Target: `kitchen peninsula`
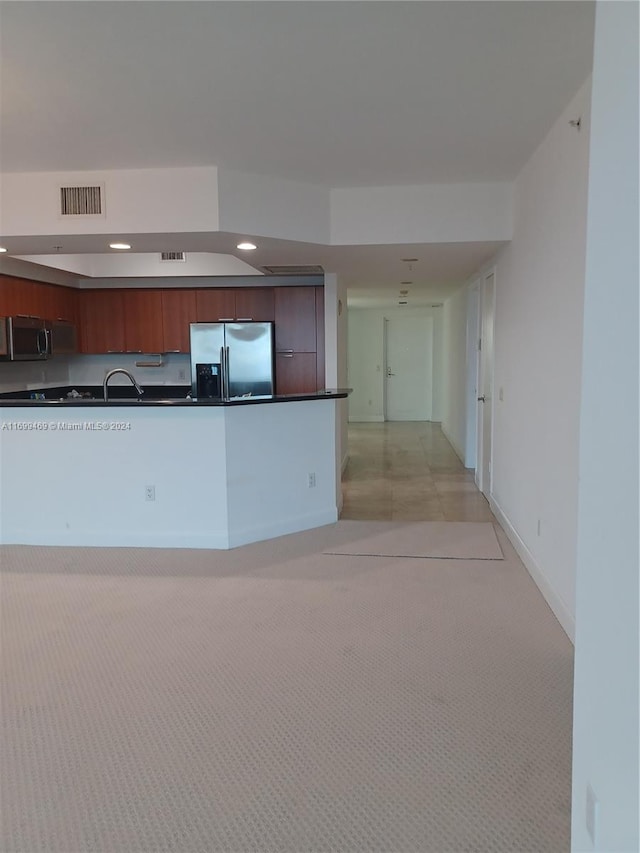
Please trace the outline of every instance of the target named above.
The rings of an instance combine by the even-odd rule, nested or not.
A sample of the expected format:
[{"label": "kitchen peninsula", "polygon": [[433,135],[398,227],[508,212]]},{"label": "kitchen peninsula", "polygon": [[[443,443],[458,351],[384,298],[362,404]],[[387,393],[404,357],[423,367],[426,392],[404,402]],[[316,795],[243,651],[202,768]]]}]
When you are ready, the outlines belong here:
[{"label": "kitchen peninsula", "polygon": [[340,479],[336,448],[336,405],[349,391],[339,390],[283,396],[235,399],[225,402],[182,399],[120,400],[54,400],[0,399],[0,544],[167,547],[226,549],[335,522],[339,511]]}]

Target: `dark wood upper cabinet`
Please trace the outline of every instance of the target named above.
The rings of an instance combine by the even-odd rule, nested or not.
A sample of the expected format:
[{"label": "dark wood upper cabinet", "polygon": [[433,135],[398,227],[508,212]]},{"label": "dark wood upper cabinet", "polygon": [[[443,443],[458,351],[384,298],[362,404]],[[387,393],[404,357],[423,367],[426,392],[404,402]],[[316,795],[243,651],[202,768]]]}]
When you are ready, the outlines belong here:
[{"label": "dark wood upper cabinet", "polygon": [[124,302],[122,290],[83,290],[80,294],[79,304],[81,352],[86,353],[92,353],[125,352]]},{"label": "dark wood upper cabinet", "polygon": [[[61,316],[59,312],[63,306],[69,306],[73,305],[76,293],[75,289],[15,277],[2,275],[0,279],[0,316],[28,315],[53,320]],[[68,315],[74,311],[68,307],[65,319],[74,319]]]},{"label": "dark wood upper cabinet", "polygon": [[162,294],[162,320],[164,344],[164,352],[175,352],[190,353],[190,343],[189,324],[197,322],[196,299],[196,291],[188,289],[164,290]]},{"label": "dark wood upper cabinet", "polygon": [[79,295],[79,291],[73,288],[53,285],[47,285],[47,291],[45,295],[46,309],[45,317],[53,321],[62,320],[77,324],[78,316],[78,311],[77,306]]},{"label": "dark wood upper cabinet", "polygon": [[130,289],[122,291],[124,314],[125,342],[125,350],[129,352],[152,353],[160,353],[164,350],[162,304],[162,291],[153,289],[143,290]]},{"label": "dark wood upper cabinet", "polygon": [[316,334],[316,287],[294,287],[275,287],[275,329],[276,351],[281,351],[315,353],[317,349]]},{"label": "dark wood upper cabinet", "polygon": [[232,289],[219,288],[221,289],[202,289],[196,290],[196,313],[198,322],[218,322],[231,320],[235,320],[236,316],[236,291]]},{"label": "dark wood upper cabinet", "polygon": [[273,288],[265,287],[260,288],[237,288],[235,292],[235,318],[239,321],[248,320],[264,322],[273,321],[275,317],[275,300]]}]

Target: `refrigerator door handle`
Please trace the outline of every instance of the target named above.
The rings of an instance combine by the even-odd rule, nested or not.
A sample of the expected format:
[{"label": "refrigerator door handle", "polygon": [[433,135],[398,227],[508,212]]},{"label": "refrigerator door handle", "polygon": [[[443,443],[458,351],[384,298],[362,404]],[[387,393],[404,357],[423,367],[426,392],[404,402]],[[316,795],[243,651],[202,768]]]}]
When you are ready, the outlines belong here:
[{"label": "refrigerator door handle", "polygon": [[224,400],[226,395],[225,391],[226,383],[226,377],[225,354],[225,348],[223,345],[220,349],[220,394],[222,399]]},{"label": "refrigerator door handle", "polygon": [[225,385],[224,394],[225,400],[229,400],[229,381],[230,359],[230,351],[228,346],[224,347],[225,353],[224,380]]}]

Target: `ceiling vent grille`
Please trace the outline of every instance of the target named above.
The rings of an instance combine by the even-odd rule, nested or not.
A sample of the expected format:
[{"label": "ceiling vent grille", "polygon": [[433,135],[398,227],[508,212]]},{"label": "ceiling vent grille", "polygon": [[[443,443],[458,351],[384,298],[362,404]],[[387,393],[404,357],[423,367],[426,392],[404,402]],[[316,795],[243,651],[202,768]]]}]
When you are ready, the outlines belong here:
[{"label": "ceiling vent grille", "polygon": [[161,262],[186,262],[186,254],[183,252],[161,252]]},{"label": "ceiling vent grille", "polygon": [[69,186],[65,187],[60,187],[60,216],[104,216],[103,194],[104,195],[102,186]]},{"label": "ceiling vent grille", "polygon": [[323,274],[324,270],[322,266],[318,265],[276,265],[272,266],[263,266],[262,268],[265,273],[276,275],[310,275]]}]

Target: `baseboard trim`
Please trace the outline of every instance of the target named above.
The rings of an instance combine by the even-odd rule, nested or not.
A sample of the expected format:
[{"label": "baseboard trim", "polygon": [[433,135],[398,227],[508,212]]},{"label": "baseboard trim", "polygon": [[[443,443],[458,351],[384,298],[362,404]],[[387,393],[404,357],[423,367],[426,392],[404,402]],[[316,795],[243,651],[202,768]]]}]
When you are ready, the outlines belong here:
[{"label": "baseboard trim", "polygon": [[463,451],[458,447],[456,443],[442,422],[440,425],[443,433],[449,443],[450,443],[456,454],[462,463],[465,464],[465,455]]},{"label": "baseboard trim", "polygon": [[380,415],[352,415],[354,416],[349,416],[348,421],[350,423],[373,423],[384,422],[384,416]]},{"label": "baseboard trim", "polygon": [[571,642],[575,644],[575,619],[562,599],[555,591],[544,571],[537,562],[496,500],[491,496],[489,501],[490,507],[538,588]]},{"label": "baseboard trim", "polygon": [[335,523],[338,519],[338,507],[333,507],[296,517],[274,522],[241,529],[229,529],[229,547],[232,548],[299,532]]},{"label": "baseboard trim", "polygon": [[164,532],[147,532],[137,533],[129,531],[84,531],[76,532],[42,531],[18,530],[13,533],[4,534],[0,544],[7,545],[85,547],[116,548],[148,548],[225,550],[230,548],[229,537],[225,532],[202,533],[194,531],[188,531],[180,533]]}]

